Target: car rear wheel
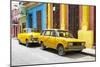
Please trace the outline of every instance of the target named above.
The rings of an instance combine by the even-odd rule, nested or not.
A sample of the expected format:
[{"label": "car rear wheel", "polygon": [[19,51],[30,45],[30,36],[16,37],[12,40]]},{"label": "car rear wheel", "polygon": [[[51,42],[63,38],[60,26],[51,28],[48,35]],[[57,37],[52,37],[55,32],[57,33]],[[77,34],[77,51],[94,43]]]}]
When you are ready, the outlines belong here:
[{"label": "car rear wheel", "polygon": [[46,45],[45,47],[43,43],[41,43],[41,49],[44,50],[46,49]]},{"label": "car rear wheel", "polygon": [[57,51],[58,51],[58,55],[63,56],[65,55],[64,47],[62,46],[58,46]]}]

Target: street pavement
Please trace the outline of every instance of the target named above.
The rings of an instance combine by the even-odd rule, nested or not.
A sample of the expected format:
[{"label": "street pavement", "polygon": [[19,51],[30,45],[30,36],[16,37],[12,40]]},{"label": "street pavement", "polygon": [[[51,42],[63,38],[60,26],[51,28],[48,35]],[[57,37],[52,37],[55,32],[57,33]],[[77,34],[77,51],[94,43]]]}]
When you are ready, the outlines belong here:
[{"label": "street pavement", "polygon": [[34,44],[29,47],[27,47],[23,45],[21,45],[19,44],[17,39],[12,39],[11,42],[12,40],[11,45],[11,64],[12,66],[21,65],[31,65],[44,64],[59,63],[75,62],[88,61],[95,61],[95,56],[88,55],[83,53],[69,52],[65,54],[67,55],[63,56],[60,56],[58,55],[56,50],[51,49],[41,50],[40,46],[39,45],[35,46],[34,45]]}]

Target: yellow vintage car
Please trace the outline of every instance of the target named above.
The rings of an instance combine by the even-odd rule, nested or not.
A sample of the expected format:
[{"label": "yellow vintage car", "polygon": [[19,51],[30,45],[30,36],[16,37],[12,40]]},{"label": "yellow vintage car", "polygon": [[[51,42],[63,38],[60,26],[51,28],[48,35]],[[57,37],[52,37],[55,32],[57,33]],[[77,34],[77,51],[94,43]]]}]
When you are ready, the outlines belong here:
[{"label": "yellow vintage car", "polygon": [[43,30],[40,37],[39,38],[39,42],[41,45],[41,47],[43,50],[47,48],[52,48],[57,50],[58,51],[58,55],[62,56],[65,55],[66,50],[67,51],[74,51],[81,52],[85,47],[85,41],[78,39],[74,38],[70,33],[64,30],[55,29],[52,29],[48,30]]},{"label": "yellow vintage car", "polygon": [[38,39],[40,35],[40,33],[38,32],[33,31],[31,28],[27,28],[23,29],[23,32],[18,34],[17,38],[19,42],[19,44],[26,44],[27,48],[28,47],[30,43],[38,43]]}]

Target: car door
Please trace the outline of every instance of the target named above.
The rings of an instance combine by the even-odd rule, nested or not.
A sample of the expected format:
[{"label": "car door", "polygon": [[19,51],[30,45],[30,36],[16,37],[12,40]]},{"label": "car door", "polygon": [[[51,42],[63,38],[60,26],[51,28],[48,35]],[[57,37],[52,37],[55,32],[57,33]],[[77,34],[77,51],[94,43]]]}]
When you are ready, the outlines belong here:
[{"label": "car door", "polygon": [[45,46],[49,47],[50,46],[49,43],[50,33],[52,33],[48,30],[46,30],[44,34],[44,36],[43,40],[44,38],[43,42]]},{"label": "car door", "polygon": [[56,33],[53,29],[51,32],[51,34],[48,40],[49,44],[51,48],[55,48],[57,43],[57,41],[56,37],[57,37]]}]

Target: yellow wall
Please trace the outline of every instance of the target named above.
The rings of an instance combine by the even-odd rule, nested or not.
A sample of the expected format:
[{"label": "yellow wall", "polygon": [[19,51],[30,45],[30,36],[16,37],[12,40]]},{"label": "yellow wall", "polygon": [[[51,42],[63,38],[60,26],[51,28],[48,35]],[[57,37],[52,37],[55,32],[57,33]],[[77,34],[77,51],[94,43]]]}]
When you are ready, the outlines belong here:
[{"label": "yellow wall", "polygon": [[[67,26],[68,20],[67,18],[69,17],[67,17],[68,13],[68,9],[67,11],[68,7],[68,6],[64,4],[61,4],[60,7],[60,29],[66,30],[66,29],[68,25]],[[47,9],[48,13],[47,11],[48,17],[47,16],[48,21],[48,27],[46,28],[51,29],[53,25],[53,5],[49,3],[48,4],[48,11]]]},{"label": "yellow wall", "polygon": [[82,18],[81,25],[82,23],[81,27],[82,25],[81,30],[78,31],[78,38],[83,40],[86,41],[86,48],[92,48],[93,46],[93,41],[94,37],[93,34],[93,30],[88,30],[89,26],[89,15],[90,17],[89,12],[89,6],[82,6]]},{"label": "yellow wall", "polygon": [[[78,38],[83,40],[86,41],[86,48],[92,48],[93,46],[93,41],[94,37],[93,34],[93,30],[88,30],[89,28],[89,24],[90,20],[89,22],[90,18],[90,14],[89,16],[90,12],[89,14],[90,10],[90,6],[85,6],[87,5],[83,6],[82,7],[82,20],[80,21],[81,25],[81,30],[78,31]],[[60,4],[60,29],[66,30],[68,27],[68,5],[62,4]],[[51,29],[53,25],[53,8],[52,4],[48,4],[48,19],[47,17],[48,21],[48,29]]]},{"label": "yellow wall", "polygon": [[93,31],[89,31],[79,30],[78,33],[78,38],[84,40],[85,40],[86,44],[86,46],[85,44],[86,48],[93,48],[93,39],[94,39],[93,35]]},{"label": "yellow wall", "polygon": [[82,7],[82,24],[81,27],[82,25],[82,30],[88,30],[89,24],[89,6],[85,6],[87,5],[83,6]]},{"label": "yellow wall", "polygon": [[67,17],[65,16],[67,16],[66,11],[67,8],[65,4],[61,4],[60,7],[60,26],[61,24],[60,29],[65,30],[66,28],[65,29],[66,24],[65,26]]},{"label": "yellow wall", "polygon": [[51,11],[53,11],[52,7],[53,9],[52,4],[48,3],[48,9],[47,7],[48,11],[47,14],[48,12],[48,19],[47,17],[48,21],[48,29],[51,29],[52,28],[53,18],[53,12]]},{"label": "yellow wall", "polygon": [[68,26],[67,23],[68,25],[68,5],[64,4],[60,4],[60,29],[65,30],[67,30]]}]

